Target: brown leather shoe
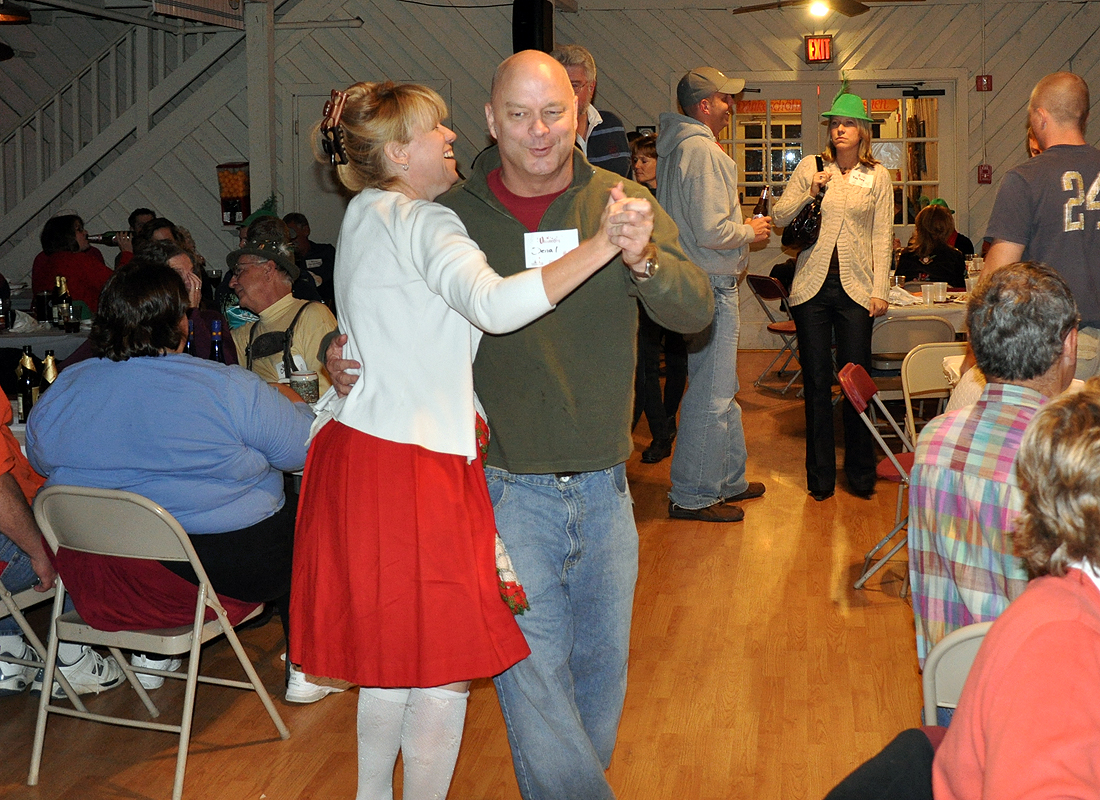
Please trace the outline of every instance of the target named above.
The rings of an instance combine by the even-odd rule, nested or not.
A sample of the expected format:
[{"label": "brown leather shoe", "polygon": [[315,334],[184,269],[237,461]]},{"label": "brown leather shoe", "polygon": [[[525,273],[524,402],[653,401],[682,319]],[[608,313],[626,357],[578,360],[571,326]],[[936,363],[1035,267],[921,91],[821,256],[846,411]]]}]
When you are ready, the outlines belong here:
[{"label": "brown leather shoe", "polygon": [[710,506],[698,509],[687,509],[669,501],[668,512],[670,518],[718,523],[729,523],[743,521],[744,513],[740,507],[723,503],[717,503]]},{"label": "brown leather shoe", "polygon": [[766,490],[765,485],[761,482],[750,482],[746,490],[734,496],[722,499],[724,503],[735,503],[747,500],[758,498],[764,495]]}]

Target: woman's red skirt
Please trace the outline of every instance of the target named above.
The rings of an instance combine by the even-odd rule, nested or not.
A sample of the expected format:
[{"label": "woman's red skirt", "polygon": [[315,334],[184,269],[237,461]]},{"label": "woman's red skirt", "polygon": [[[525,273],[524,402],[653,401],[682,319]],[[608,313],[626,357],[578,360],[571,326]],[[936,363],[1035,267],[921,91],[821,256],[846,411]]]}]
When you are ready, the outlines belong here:
[{"label": "woman's red skirt", "polygon": [[312,443],[305,468],[297,519],[291,598],[291,659],[307,672],[373,687],[429,687],[498,674],[528,655],[529,647],[499,592],[495,561],[495,524],[482,466],[461,456],[433,452],[418,446],[386,441],[333,421],[325,425]]}]

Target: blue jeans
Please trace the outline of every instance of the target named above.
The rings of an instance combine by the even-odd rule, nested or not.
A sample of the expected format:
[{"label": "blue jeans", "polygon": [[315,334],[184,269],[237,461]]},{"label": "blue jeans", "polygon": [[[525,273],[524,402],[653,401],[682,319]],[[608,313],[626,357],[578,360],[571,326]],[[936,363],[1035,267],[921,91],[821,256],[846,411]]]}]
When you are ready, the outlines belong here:
[{"label": "blue jeans", "polygon": [[735,397],[739,387],[737,372],[737,353],[739,334],[739,301],[736,276],[711,276],[710,280],[715,300],[715,318],[708,328],[688,340],[689,383],[681,406],[679,432],[670,470],[672,489],[668,497],[676,504],[687,509],[705,508],[748,489],[745,473],[747,454],[740,409]]},{"label": "blue jeans", "polygon": [[602,800],[615,797],[604,774],[610,763],[625,697],[633,593],[638,571],[638,537],[623,463],[609,469],[568,476],[516,474],[487,466],[486,476],[496,522],[530,602],[530,610],[516,619],[532,651],[530,656],[494,679],[505,720],[519,789],[525,800]]},{"label": "blue jeans", "polygon": [[[17,545],[4,535],[0,533],[0,562],[7,562],[7,566],[0,575],[0,579],[8,590],[14,594],[32,587],[38,579],[32,567],[29,557]],[[21,630],[13,617],[7,616],[0,620],[0,636],[8,635],[21,634]]]}]

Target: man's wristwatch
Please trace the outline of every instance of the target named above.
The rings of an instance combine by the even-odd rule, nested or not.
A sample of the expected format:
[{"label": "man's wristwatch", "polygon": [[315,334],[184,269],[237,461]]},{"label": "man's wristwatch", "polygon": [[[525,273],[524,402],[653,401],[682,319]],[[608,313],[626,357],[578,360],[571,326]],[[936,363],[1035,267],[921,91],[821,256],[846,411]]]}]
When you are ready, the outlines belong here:
[{"label": "man's wristwatch", "polygon": [[658,259],[656,249],[651,247],[647,253],[644,263],[643,270],[639,271],[632,268],[630,269],[637,279],[645,279],[652,278],[659,268]]}]

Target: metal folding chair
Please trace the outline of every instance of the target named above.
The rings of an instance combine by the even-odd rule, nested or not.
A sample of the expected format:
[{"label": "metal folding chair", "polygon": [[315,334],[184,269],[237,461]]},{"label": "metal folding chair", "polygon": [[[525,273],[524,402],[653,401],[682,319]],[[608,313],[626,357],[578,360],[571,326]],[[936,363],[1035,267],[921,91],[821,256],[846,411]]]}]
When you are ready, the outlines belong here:
[{"label": "metal folding chair", "polygon": [[[914,412],[914,403],[935,400],[938,414],[944,399],[949,398],[952,387],[943,368],[943,358],[965,354],[967,346],[966,342],[944,342],[918,345],[906,355],[901,368],[902,389],[906,407],[906,422],[905,429],[910,441],[916,442],[918,419]],[[920,419],[919,423],[927,422],[927,419]]]},{"label": "metal folding chair", "polygon": [[[181,800],[197,683],[201,682],[255,691],[282,739],[290,735],[241,644],[184,530],[168,512],[148,499],[129,492],[56,485],[39,492],[34,504],[35,518],[51,547],[118,557],[188,562],[199,580],[193,625],[167,629],[100,631],[83,620],[77,611],[62,613],[65,589],[59,577],[54,600],[51,637],[47,651],[28,785],[37,785],[48,715],[52,713],[120,725],[175,733],[180,737],[172,798]],[[165,724],[92,713],[51,703],[52,682],[58,675],[57,644],[60,639],[109,648],[153,719],[160,715],[134,672],[139,672],[186,680],[181,724]],[[224,634],[247,677],[247,682],[198,675],[202,643]],[[189,653],[187,673],[131,667],[119,648],[169,656]],[[204,621],[208,609],[216,615],[210,622]],[[246,620],[261,613],[260,606]]]},{"label": "metal folding chair", "polygon": [[[788,305],[788,293],[782,284],[774,277],[752,274],[748,274],[746,279],[752,292],[769,320],[766,330],[780,337],[783,345],[778,353],[754,382],[754,386],[785,394],[801,374],[801,368],[794,372],[782,390],[762,383],[778,361],[786,355],[786,359],[776,374],[781,381],[791,361],[798,359],[798,348],[795,324],[790,317]],[[778,319],[766,301],[779,301],[781,309],[786,313],[787,319]]]},{"label": "metal folding chair", "polygon": [[937,707],[955,708],[961,695],[967,677],[985,636],[993,622],[983,622],[968,625],[953,631],[936,644],[929,653],[925,661],[922,677],[924,716],[926,725],[936,725]]},{"label": "metal folding chair", "polygon": [[[54,598],[56,590],[51,589],[42,593],[30,588],[13,595],[0,579],[0,619],[10,616],[14,618],[27,641],[40,655],[46,652],[46,648],[29,624],[22,612],[24,610]],[[60,684],[76,708],[82,711],[86,710],[79,697],[63,674],[59,670],[57,676]],[[0,661],[16,664],[27,667],[41,667],[41,662],[20,658],[0,652]],[[4,566],[0,565],[0,574]]]},{"label": "metal folding chair", "polygon": [[[863,367],[850,362],[840,370],[839,377],[841,388],[846,398],[859,415],[887,457],[876,466],[877,477],[898,483],[895,520],[895,525],[865,556],[863,568],[853,588],[861,589],[868,579],[883,567],[908,541],[904,534],[879,561],[872,561],[877,553],[907,528],[907,516],[902,515],[903,497],[907,492],[914,456],[912,444],[879,397],[878,387]],[[893,453],[868,415],[868,408],[872,401],[904,446],[904,452],[897,454]]]},{"label": "metal folding chair", "polygon": [[894,316],[875,324],[872,333],[872,368],[884,370],[898,370],[906,354],[919,344],[934,342],[955,342],[955,329],[947,319],[932,315]]}]

